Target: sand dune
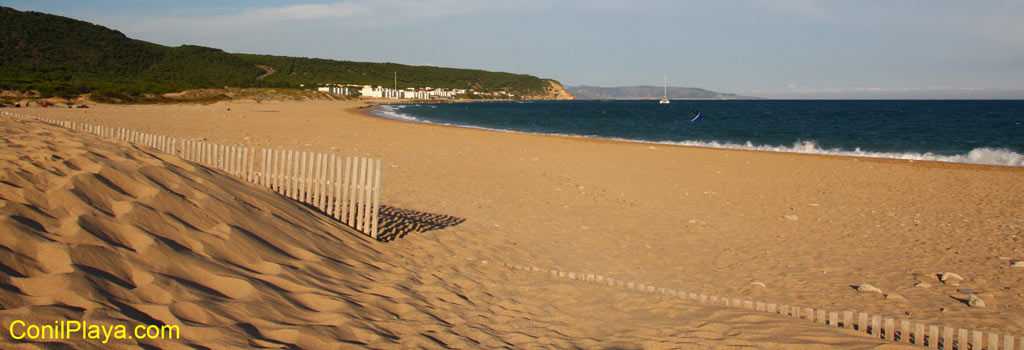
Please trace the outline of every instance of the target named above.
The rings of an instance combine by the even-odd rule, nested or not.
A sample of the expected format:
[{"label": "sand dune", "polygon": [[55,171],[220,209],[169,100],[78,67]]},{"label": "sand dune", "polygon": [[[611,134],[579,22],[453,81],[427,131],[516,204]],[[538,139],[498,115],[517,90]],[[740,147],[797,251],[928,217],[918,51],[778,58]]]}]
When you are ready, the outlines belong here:
[{"label": "sand dune", "polygon": [[[327,151],[330,147],[383,158],[390,171],[384,177],[388,244],[375,242],[281,196],[224,174],[146,149],[31,122],[1,120],[0,255],[3,263],[0,318],[5,330],[14,318],[49,324],[57,319],[116,324],[180,324],[182,340],[144,340],[144,345],[165,348],[670,348],[893,348],[899,346],[855,333],[783,317],[502,267],[498,261],[569,271],[584,271],[669,288],[836,310],[861,310],[897,316],[908,310],[924,321],[1011,332],[1020,328],[1020,276],[995,267],[994,256],[1015,254],[1002,235],[974,241],[948,208],[973,203],[978,227],[1004,233],[1019,215],[1020,172],[971,167],[918,165],[908,168],[904,163],[659,147],[451,129],[384,121],[344,112],[354,104],[235,104],[228,115],[222,106],[102,106],[85,111],[51,111],[98,124],[119,125],[175,136],[207,137],[215,141]],[[892,197],[921,190],[922,186],[876,175],[890,170],[930,181],[928,187],[966,180],[980,195],[925,193],[945,203],[904,205]],[[974,309],[948,299],[948,290],[930,274],[948,269],[971,270],[964,285],[993,294],[989,309]],[[931,235],[909,229],[897,237],[888,233],[913,223],[907,208],[954,225]],[[906,302],[856,293],[850,286],[867,281],[908,297]],[[115,341],[111,347],[93,341],[67,340],[74,348],[134,348],[139,341]],[[961,249],[973,258],[943,262],[956,254],[936,254],[934,250]],[[884,188],[863,192],[832,184],[845,181]],[[756,174],[736,175],[750,161],[768,164]],[[5,333],[4,347],[49,347],[12,340]],[[932,282],[934,290],[911,287],[915,278]],[[796,178],[811,186],[794,187],[784,180]],[[867,229],[867,220],[886,230]],[[686,184],[674,177],[685,171]]]}]

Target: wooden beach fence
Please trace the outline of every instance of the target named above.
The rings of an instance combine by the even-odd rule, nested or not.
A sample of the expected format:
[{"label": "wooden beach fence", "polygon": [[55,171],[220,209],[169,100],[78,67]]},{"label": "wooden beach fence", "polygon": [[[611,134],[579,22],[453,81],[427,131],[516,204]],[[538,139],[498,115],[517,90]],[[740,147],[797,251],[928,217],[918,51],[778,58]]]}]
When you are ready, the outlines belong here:
[{"label": "wooden beach fence", "polygon": [[1024,336],[945,326],[930,325],[906,319],[899,319],[849,310],[838,312],[786,304],[770,303],[663,288],[637,282],[620,280],[606,276],[585,273],[562,271],[480,259],[464,258],[486,264],[495,264],[500,266],[524,271],[537,272],[555,277],[572,279],[584,282],[593,282],[611,287],[622,287],[642,292],[661,294],[694,302],[748,310],[804,320],[828,327],[836,327],[855,331],[875,338],[934,349],[955,350],[1024,350]]},{"label": "wooden beach fence", "polygon": [[142,145],[167,154],[178,156],[186,160],[224,171],[243,180],[257,184],[316,209],[351,227],[376,239],[379,235],[381,176],[382,168],[380,159],[311,152],[226,145],[191,139],[183,139],[141,132],[135,130],[44,118],[10,112],[2,111],[0,116],[29,118],[106,138]]}]

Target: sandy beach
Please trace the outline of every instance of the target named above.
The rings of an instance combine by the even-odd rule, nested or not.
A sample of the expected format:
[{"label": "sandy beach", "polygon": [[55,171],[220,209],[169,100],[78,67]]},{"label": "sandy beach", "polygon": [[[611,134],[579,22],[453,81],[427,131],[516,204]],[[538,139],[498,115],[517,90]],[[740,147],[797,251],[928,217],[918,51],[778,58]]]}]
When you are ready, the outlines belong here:
[{"label": "sandy beach", "polygon": [[[1010,267],[1024,256],[1024,168],[696,148],[498,132],[411,123],[369,116],[366,103],[355,101],[258,102],[235,101],[203,105],[92,105],[87,109],[21,108],[21,113],[235,145],[335,153],[382,158],[386,242],[377,242],[263,188],[168,155],[35,122],[0,119],[0,228],[3,240],[0,318],[5,328],[17,317],[52,323],[55,318],[118,322],[145,319],[182,325],[182,340],[145,343],[162,348],[617,348],[898,348],[903,346],[853,332],[782,317],[521,271],[480,260],[600,275],[653,286],[774,303],[885,315],[925,323],[1024,336],[1024,267]],[[135,348],[137,343],[69,340],[75,347]],[[48,348],[11,339],[0,336],[5,348]],[[941,282],[938,276],[949,271],[964,277],[959,283]],[[967,306],[967,290],[984,300],[985,307]],[[867,282],[883,292],[859,293],[854,287]]]}]

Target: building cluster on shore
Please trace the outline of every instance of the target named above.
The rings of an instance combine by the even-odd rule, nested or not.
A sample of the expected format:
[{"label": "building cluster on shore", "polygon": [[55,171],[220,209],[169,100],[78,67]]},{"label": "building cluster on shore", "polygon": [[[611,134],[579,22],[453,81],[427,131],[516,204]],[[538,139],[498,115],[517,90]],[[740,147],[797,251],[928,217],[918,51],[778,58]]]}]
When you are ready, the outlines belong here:
[{"label": "building cluster on shore", "polygon": [[454,99],[456,95],[468,93],[466,89],[437,89],[429,87],[421,88],[413,88],[399,89],[387,88],[379,86],[363,85],[329,85],[319,87],[317,90],[336,94],[358,96],[364,98],[407,99]]},{"label": "building cluster on shore", "polygon": [[357,96],[363,98],[406,99],[428,99],[432,100],[451,99],[455,99],[459,95],[477,95],[483,97],[509,99],[516,96],[505,91],[491,92],[482,92],[471,89],[450,89],[426,87],[420,88],[392,89],[379,86],[363,85],[332,84],[318,87],[319,91],[342,95]]}]

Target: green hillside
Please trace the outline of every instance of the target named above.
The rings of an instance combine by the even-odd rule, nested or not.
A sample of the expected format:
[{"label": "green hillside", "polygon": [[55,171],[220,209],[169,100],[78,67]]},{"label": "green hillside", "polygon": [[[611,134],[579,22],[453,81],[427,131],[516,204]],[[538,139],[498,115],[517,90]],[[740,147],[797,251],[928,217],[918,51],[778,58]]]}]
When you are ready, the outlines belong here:
[{"label": "green hillside", "polygon": [[68,97],[95,91],[126,93],[136,95],[144,93],[158,94],[199,88],[240,87],[298,87],[326,83],[344,83],[392,86],[397,71],[399,88],[412,87],[461,88],[494,91],[504,90],[517,95],[541,95],[549,84],[543,79],[529,75],[477,70],[395,64],[341,61],[324,59],[228,53],[218,49],[187,45],[178,47],[170,47],[129,38],[116,30],[69,18],[35,12],[24,12],[0,6],[0,90],[38,90],[44,97],[53,95]]}]

